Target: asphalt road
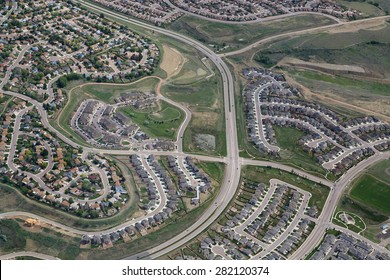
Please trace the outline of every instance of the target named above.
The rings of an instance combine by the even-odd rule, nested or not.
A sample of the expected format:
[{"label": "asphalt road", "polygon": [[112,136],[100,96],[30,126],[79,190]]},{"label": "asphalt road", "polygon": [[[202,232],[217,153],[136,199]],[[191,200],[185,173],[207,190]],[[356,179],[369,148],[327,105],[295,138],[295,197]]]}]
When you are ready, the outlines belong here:
[{"label": "asphalt road", "polygon": [[163,34],[182,42],[190,45],[199,51],[211,60],[216,66],[222,76],[225,108],[226,130],[231,137],[227,137],[227,163],[223,182],[220,192],[212,205],[190,228],[168,241],[146,252],[129,257],[131,258],[150,258],[152,253],[154,258],[157,254],[162,255],[186,243],[196,236],[213,223],[218,216],[222,213],[230,201],[234,196],[240,177],[241,166],[239,162],[238,142],[236,124],[236,119],[234,103],[234,87],[232,75],[224,61],[212,51],[198,42],[188,37],[160,28],[143,23],[82,1],[76,1],[82,3],[86,6],[94,9],[100,13],[106,14],[120,20]]},{"label": "asphalt road", "polygon": [[[341,197],[345,189],[354,178],[364,170],[375,163],[390,158],[390,152],[385,153],[381,153],[367,159],[361,162],[354,167],[349,170],[335,183],[335,187],[331,189],[331,191],[326,202],[324,206],[321,214],[318,219],[319,223],[315,227],[312,232],[302,245],[298,249],[290,258],[293,259],[301,259],[311,252],[311,250],[317,246],[321,241],[324,235],[327,228],[331,227],[335,227],[335,225],[330,225],[334,212]],[[375,245],[371,241],[370,244]]]},{"label": "asphalt road", "polygon": [[48,255],[34,252],[28,251],[19,251],[21,252],[8,253],[10,254],[2,255],[0,256],[0,260],[7,260],[14,259],[18,257],[32,257],[44,260],[59,260],[58,258]]}]

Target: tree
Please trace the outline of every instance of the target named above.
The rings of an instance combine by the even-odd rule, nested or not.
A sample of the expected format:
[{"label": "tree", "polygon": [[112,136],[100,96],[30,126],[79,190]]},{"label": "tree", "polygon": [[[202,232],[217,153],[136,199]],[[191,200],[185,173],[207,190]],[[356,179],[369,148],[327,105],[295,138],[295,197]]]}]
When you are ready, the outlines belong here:
[{"label": "tree", "polygon": [[60,80],[57,81],[57,85],[59,88],[63,88],[67,86],[68,81],[66,77],[64,76],[58,79]]}]

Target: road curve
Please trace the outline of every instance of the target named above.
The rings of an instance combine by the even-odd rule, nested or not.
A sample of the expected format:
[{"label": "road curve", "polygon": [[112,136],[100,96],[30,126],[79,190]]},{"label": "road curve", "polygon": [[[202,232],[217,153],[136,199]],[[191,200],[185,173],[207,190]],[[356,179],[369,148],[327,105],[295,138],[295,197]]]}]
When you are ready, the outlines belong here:
[{"label": "road curve", "polygon": [[1,255],[0,258],[0,260],[7,260],[14,259],[18,257],[32,257],[44,260],[60,260],[60,259],[49,255],[38,253],[30,251],[21,251],[17,252],[11,253],[5,255]]},{"label": "road curve", "polygon": [[241,167],[239,163],[238,143],[234,102],[234,88],[232,75],[226,63],[217,55],[211,50],[202,44],[195,40],[180,34],[131,19],[95,5],[79,0],[75,1],[89,8],[125,22],[157,32],[175,39],[193,47],[210,59],[214,63],[221,74],[223,83],[226,131],[229,132],[231,137],[227,137],[227,157],[228,163],[226,167],[225,176],[220,191],[211,207],[206,210],[203,214],[190,228],[168,241],[146,252],[131,257],[140,258],[144,257],[149,258],[149,254],[164,254],[181,246],[199,234],[210,225],[211,225],[224,210],[230,201],[234,196],[240,177]]},{"label": "road curve", "polygon": [[[314,228],[312,232],[309,236],[293,255],[289,258],[294,259],[302,259],[314,249],[321,241],[325,233],[326,229],[330,227],[331,221],[335,210],[346,188],[354,178],[355,178],[367,168],[375,163],[390,158],[390,150],[389,152],[377,154],[361,162],[354,167],[347,171],[340,179],[336,181],[335,186],[331,191],[326,201],[321,214],[318,218],[319,222]],[[336,227],[332,223],[331,227]]]}]

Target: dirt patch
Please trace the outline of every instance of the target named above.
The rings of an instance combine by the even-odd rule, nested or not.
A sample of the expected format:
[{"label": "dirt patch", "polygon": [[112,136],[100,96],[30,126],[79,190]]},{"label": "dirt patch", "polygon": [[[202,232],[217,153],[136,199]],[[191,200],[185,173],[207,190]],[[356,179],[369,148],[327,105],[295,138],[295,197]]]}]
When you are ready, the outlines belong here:
[{"label": "dirt patch", "polygon": [[217,125],[219,117],[219,114],[215,112],[193,112],[193,126],[195,127],[199,127],[208,129],[215,129],[216,124]]},{"label": "dirt patch", "polygon": [[293,66],[307,68],[321,71],[330,72],[342,72],[356,74],[363,74],[366,72],[363,68],[359,66],[349,65],[343,65],[324,63],[309,62],[302,60],[294,58],[289,57],[285,57],[277,64],[282,65]]},{"label": "dirt patch", "polygon": [[352,24],[348,24],[336,27],[329,30],[328,33],[334,34],[337,33],[341,33],[356,32],[363,29],[364,30],[379,30],[384,28],[387,26],[386,19],[380,18],[382,19],[374,19],[369,21],[365,21],[357,23]]},{"label": "dirt patch", "polygon": [[197,134],[194,136],[194,140],[195,146],[196,146],[204,151],[215,151],[216,145],[215,136],[208,134]]},{"label": "dirt patch", "polygon": [[182,66],[185,62],[185,58],[176,49],[172,48],[167,45],[163,44],[163,49],[164,53],[162,62],[160,66],[167,74],[168,78],[174,76],[180,72]]}]

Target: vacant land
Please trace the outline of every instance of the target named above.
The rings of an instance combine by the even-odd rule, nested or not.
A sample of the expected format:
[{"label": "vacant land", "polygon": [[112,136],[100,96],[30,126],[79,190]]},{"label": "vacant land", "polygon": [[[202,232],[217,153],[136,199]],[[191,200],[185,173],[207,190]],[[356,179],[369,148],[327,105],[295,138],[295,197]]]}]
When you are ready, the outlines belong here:
[{"label": "vacant land", "polygon": [[181,68],[185,61],[184,57],[174,48],[172,48],[166,44],[163,44],[163,59],[160,65],[160,68],[166,72],[168,77],[171,77],[176,75]]},{"label": "vacant land", "polygon": [[364,175],[356,181],[353,188],[350,193],[351,197],[390,216],[390,185],[370,175]]},{"label": "vacant land", "polygon": [[[335,109],[340,113],[346,112],[347,117],[352,117],[360,115],[375,115],[385,120],[390,120],[390,113],[389,109],[390,103],[388,96],[390,80],[390,60],[383,58],[390,57],[390,23],[383,18],[354,25],[333,28],[326,32],[289,37],[265,44],[236,56],[229,57],[228,60],[237,72],[244,67],[259,66],[272,67],[285,73],[290,82],[301,88],[305,97],[316,102],[325,104],[331,109]],[[303,61],[300,65],[294,65],[284,66],[286,60],[297,59]]]},{"label": "vacant land", "polygon": [[350,102],[352,105],[363,108],[364,112],[367,114],[375,114],[387,120],[390,116],[390,109],[389,111],[390,102],[388,95],[390,91],[390,84],[385,84],[338,76],[320,73],[308,70],[299,70],[285,69],[290,77],[313,92],[322,93],[325,97],[334,98],[346,103]]},{"label": "vacant land", "polygon": [[326,176],[327,171],[316,161],[314,157],[303,151],[301,147],[298,144],[299,139],[306,135],[302,132],[294,128],[274,126],[275,135],[277,140],[277,145],[282,149],[280,152],[282,159],[294,164],[295,165],[306,170],[319,173]]},{"label": "vacant land", "polygon": [[22,220],[0,220],[0,254],[4,254],[17,251],[33,251],[58,257],[62,259],[73,259],[80,253],[79,242],[79,238],[75,237],[71,237],[51,230],[47,228],[36,226],[33,228],[24,227]]},{"label": "vacant land", "polygon": [[150,109],[142,110],[137,110],[132,106],[128,106],[119,108],[119,110],[127,115],[131,118],[133,122],[140,126],[141,129],[152,138],[163,138],[172,140],[176,140],[176,135],[181,124],[185,116],[184,112],[178,108],[171,105],[164,101],[160,101],[158,107]]},{"label": "vacant land", "polygon": [[133,91],[142,92],[155,92],[155,89],[160,79],[153,77],[147,77],[135,82],[128,84],[104,84],[100,83],[88,84],[81,86],[81,90],[86,94],[90,96],[94,97],[100,100],[111,104],[115,103],[114,99],[119,97],[121,94]]},{"label": "vacant land", "polygon": [[194,139],[197,134],[207,134],[215,137],[216,145],[215,151],[209,151],[213,154],[218,155],[226,155],[225,127],[223,110],[222,81],[220,75],[216,75],[218,72],[214,65],[211,67],[206,59],[201,60],[201,54],[195,51],[186,50],[179,47],[177,48],[185,58],[185,62],[178,73],[173,77],[168,79],[161,88],[162,94],[167,97],[188,107],[192,113],[192,117],[188,127],[185,132],[183,140],[184,142],[184,150],[190,152],[207,153],[203,148],[195,146]]},{"label": "vacant land", "polygon": [[261,39],[267,36],[274,35],[290,31],[295,31],[335,23],[335,21],[320,15],[303,15],[261,23],[245,24],[238,24],[224,23],[209,21],[192,16],[186,15],[173,23],[167,28],[169,29],[184,34],[196,39],[201,42],[213,47],[216,51],[223,52],[235,50]]},{"label": "vacant land", "polygon": [[313,194],[309,201],[309,206],[316,205],[320,212],[324,205],[329,193],[329,188],[298,176],[294,174],[268,167],[245,166],[242,172],[242,177],[250,181],[268,184],[270,179],[278,179],[307,191]]},{"label": "vacant land", "polygon": [[387,14],[390,10],[390,5],[388,1],[386,0],[348,0],[350,1],[342,0],[337,0],[341,5],[351,9],[355,9],[360,11],[364,17],[373,16],[379,16]]},{"label": "vacant land", "polygon": [[389,168],[390,170],[389,160],[385,160],[374,165],[367,169],[363,174],[353,181],[350,188],[343,196],[337,208],[337,211],[344,211],[358,215],[363,221],[367,225],[367,229],[362,234],[375,242],[379,241],[376,236],[379,232],[379,224],[380,224],[387,220],[390,215],[390,183]]},{"label": "vacant land", "polygon": [[224,171],[225,167],[224,164],[215,162],[209,162],[201,161],[203,162],[199,162],[197,165],[213,179],[220,184],[222,184],[222,180],[224,175]]}]

